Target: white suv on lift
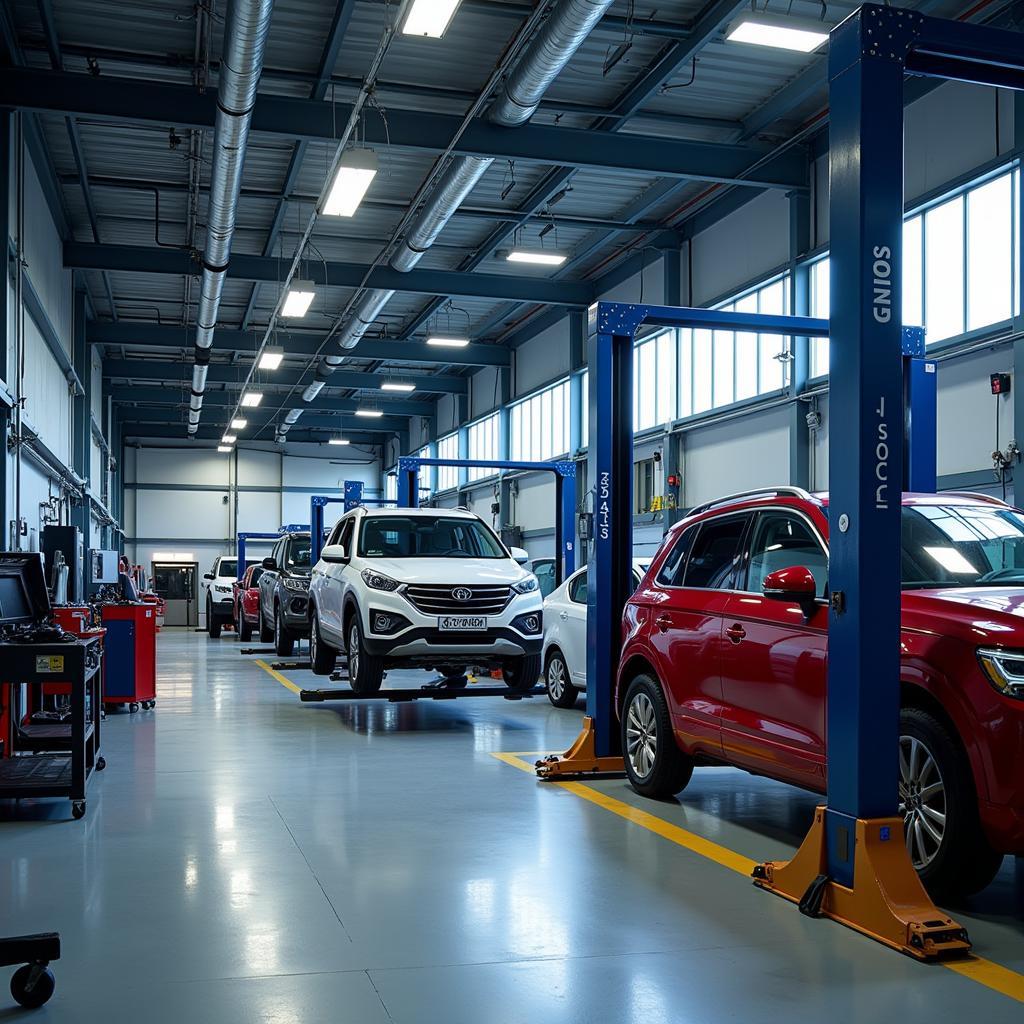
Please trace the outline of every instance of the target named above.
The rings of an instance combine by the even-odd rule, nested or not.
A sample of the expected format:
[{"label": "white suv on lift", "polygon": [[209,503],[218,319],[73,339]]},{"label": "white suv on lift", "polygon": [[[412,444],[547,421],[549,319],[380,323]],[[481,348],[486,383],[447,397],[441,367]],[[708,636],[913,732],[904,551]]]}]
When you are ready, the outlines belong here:
[{"label": "white suv on lift", "polygon": [[528,559],[525,551],[507,549],[482,519],[464,509],[356,509],[339,519],[314,569],[310,586],[311,658],[314,673],[330,674],[340,650],[347,652],[350,684],[358,694],[378,691],[386,668],[421,668],[438,671],[452,688],[465,686],[468,666],[501,670],[507,686],[515,690],[531,690],[540,676],[543,627],[542,602],[537,578],[520,564]]}]

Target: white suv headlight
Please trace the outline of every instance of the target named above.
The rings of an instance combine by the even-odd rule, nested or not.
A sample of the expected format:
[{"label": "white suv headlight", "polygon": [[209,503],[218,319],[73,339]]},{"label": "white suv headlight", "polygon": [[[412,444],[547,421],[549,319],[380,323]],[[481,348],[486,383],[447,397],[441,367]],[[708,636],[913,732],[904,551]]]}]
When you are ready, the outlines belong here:
[{"label": "white suv headlight", "polygon": [[215,584],[213,589],[217,592],[226,594],[231,592],[233,588],[229,585]]},{"label": "white suv headlight", "polygon": [[362,570],[361,577],[366,586],[372,589],[387,592],[393,592],[397,590],[401,584],[391,578],[367,568]]},{"label": "white suv headlight", "polygon": [[1024,651],[995,648],[978,648],[977,657],[986,676],[994,687],[1004,695],[1024,700]]},{"label": "white suv headlight", "polygon": [[513,585],[512,589],[520,594],[525,594],[534,592],[539,589],[539,582],[535,576],[531,575]]}]

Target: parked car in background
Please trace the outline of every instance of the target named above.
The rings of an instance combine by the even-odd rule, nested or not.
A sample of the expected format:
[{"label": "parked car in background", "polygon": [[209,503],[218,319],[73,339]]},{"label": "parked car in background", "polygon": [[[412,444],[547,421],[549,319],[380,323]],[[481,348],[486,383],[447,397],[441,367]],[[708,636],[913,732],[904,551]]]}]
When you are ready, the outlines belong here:
[{"label": "parked car in background", "polygon": [[386,668],[422,668],[440,672],[452,687],[465,687],[468,666],[501,670],[507,687],[524,691],[534,687],[540,674],[543,619],[538,580],[523,564],[529,559],[525,551],[507,548],[481,518],[463,509],[360,509],[347,513],[337,524],[315,569],[310,589],[311,657],[314,673],[329,674],[340,650],[346,650],[351,687],[358,693],[379,691]]},{"label": "parked car in background", "polygon": [[207,630],[211,638],[219,638],[223,625],[230,625],[234,622],[233,607],[233,588],[236,581],[237,558],[232,556],[218,556],[209,571],[203,575],[201,585],[204,592],[204,600]]},{"label": "parked car in background", "polygon": [[[792,487],[730,497],[699,509],[670,530],[643,583],[628,602],[623,619],[624,641],[616,690],[627,773],[633,788],[646,796],[665,797],[685,788],[695,765],[722,762],[821,793],[826,787],[825,721],[828,608],[828,501]],[[899,796],[909,854],[924,883],[938,896],[969,894],[986,887],[1006,854],[1024,855],[1024,774],[1020,769],[1024,716],[1024,513],[992,498],[962,494],[904,495],[902,513],[902,627]]]},{"label": "parked car in background", "polygon": [[259,629],[259,579],[264,571],[262,565],[249,565],[246,570],[242,580],[234,582],[233,595],[233,613],[236,632],[242,642],[250,642],[254,629]]},{"label": "parked car in background", "polygon": [[287,656],[292,654],[296,640],[309,637],[309,615],[308,598],[311,569],[311,536],[309,531],[284,533],[275,543],[272,553],[262,561],[263,571],[259,579],[260,641],[265,642],[273,641],[278,656]]},{"label": "parked car in background", "polygon": [[[543,650],[544,682],[549,701],[556,707],[569,708],[574,706],[580,692],[586,691],[587,663],[587,568],[583,567],[572,574],[544,600],[544,614],[545,624]],[[639,585],[650,563],[648,559],[633,559],[633,589]]]}]

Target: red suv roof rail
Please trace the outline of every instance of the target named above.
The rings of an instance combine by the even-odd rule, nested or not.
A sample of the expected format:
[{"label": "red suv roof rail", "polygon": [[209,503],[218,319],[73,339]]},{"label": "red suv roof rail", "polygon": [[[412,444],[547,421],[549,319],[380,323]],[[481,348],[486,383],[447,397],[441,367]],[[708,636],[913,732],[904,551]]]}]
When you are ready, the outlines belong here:
[{"label": "red suv roof rail", "polygon": [[779,487],[761,488],[737,492],[694,507],[688,510],[687,515],[692,516],[697,515],[718,507],[744,500],[785,496],[798,498],[806,500],[815,500],[809,492],[802,488],[794,486],[777,486]]},{"label": "red suv roof rail", "polygon": [[1005,501],[999,497],[987,494],[962,490],[940,492],[944,495],[951,495],[961,497],[969,498],[1004,507],[1012,507]]}]

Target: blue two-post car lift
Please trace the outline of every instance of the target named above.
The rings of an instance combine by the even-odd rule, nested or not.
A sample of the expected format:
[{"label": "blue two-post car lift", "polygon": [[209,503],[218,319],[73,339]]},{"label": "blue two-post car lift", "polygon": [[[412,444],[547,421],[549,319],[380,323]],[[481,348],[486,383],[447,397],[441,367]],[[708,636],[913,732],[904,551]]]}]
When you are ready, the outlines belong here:
[{"label": "blue two-post car lift", "polygon": [[865,4],[832,32],[829,51],[830,143],[831,321],[601,303],[593,310],[590,349],[590,452],[597,491],[588,619],[588,726],[566,758],[538,765],[547,776],[622,765],[613,688],[631,561],[632,362],[634,334],[642,324],[711,327],[830,338],[830,415],[841,428],[830,431],[830,599],[827,718],[827,799],[792,861],[758,865],[755,883],[788,899],[813,915],[830,917],[920,960],[966,955],[971,947],[964,928],[932,904],[911,864],[897,807],[901,594],[900,561],[901,486],[918,490],[935,490],[935,369],[901,345],[903,188],[903,80],[906,73],[1024,90],[1024,52],[1020,34],[924,16],[911,10]]},{"label": "blue two-post car lift", "polygon": [[553,475],[555,483],[555,548],[557,555],[555,562],[556,585],[560,585],[575,569],[576,464],[569,460],[528,461],[422,458],[408,455],[399,459],[397,482],[399,507],[416,508],[419,502],[419,470],[424,467],[435,467],[491,469],[503,472],[547,472]]}]

